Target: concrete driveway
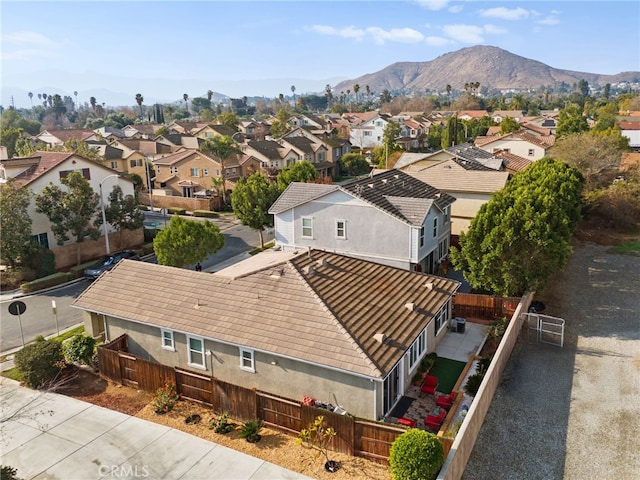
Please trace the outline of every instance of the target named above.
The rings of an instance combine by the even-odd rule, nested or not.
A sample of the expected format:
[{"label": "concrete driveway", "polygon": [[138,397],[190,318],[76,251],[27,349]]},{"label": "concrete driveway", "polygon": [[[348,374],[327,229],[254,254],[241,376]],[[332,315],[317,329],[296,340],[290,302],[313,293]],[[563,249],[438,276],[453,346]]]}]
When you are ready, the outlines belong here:
[{"label": "concrete driveway", "polygon": [[41,392],[21,387],[17,382],[0,377],[0,448],[3,465],[17,468],[17,477],[25,479],[64,479],[68,480],[141,478],[154,479],[217,479],[228,480],[309,479],[308,477],[189,434],[62,395]]}]

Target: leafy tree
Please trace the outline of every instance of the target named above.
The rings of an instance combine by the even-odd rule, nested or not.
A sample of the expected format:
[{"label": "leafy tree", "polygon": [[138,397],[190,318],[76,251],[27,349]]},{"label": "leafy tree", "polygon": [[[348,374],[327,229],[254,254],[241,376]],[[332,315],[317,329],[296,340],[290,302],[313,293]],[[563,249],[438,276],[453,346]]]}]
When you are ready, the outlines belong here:
[{"label": "leafy tree", "polygon": [[211,101],[206,98],[198,97],[196,97],[192,99],[191,103],[191,107],[194,112],[198,114],[202,112],[203,110],[212,108],[211,107]]},{"label": "leafy tree", "polygon": [[48,388],[56,379],[60,374],[64,365],[64,357],[60,343],[53,340],[45,340],[41,337],[34,343],[27,345],[16,353],[14,359],[16,368],[20,376],[27,386],[37,389],[44,388]]},{"label": "leafy tree", "polygon": [[263,235],[264,228],[273,226],[273,216],[268,213],[268,210],[278,197],[280,193],[277,183],[271,183],[261,172],[257,172],[245,179],[241,179],[236,186],[232,193],[232,207],[235,215],[241,220],[242,224],[247,226],[259,232],[261,248],[264,246]]},{"label": "leafy tree", "polygon": [[330,462],[328,453],[329,445],[337,433],[333,427],[328,426],[324,420],[324,416],[320,415],[315,418],[313,422],[309,424],[307,428],[301,430],[296,440],[296,444],[305,446],[319,451],[324,457],[327,463]]},{"label": "leafy tree", "polygon": [[40,122],[33,120],[28,120],[21,116],[19,112],[12,108],[8,108],[2,112],[0,123],[0,130],[4,130],[10,128],[16,128],[21,129],[32,135],[36,135],[40,132],[41,126]]},{"label": "leafy tree", "polygon": [[224,244],[224,238],[220,231],[218,226],[207,220],[203,222],[185,219],[175,214],[167,226],[156,235],[153,243],[156,256],[159,264],[177,267],[182,267],[202,261],[220,249]]},{"label": "leafy tree", "polygon": [[53,148],[52,151],[57,151],[72,152],[78,155],[101,163],[105,159],[95,150],[90,148],[88,144],[82,140],[76,139],[70,139],[64,142],[63,146],[58,146]]},{"label": "leafy tree", "polygon": [[586,132],[589,129],[587,121],[583,114],[582,108],[577,104],[571,104],[566,106],[566,108],[560,110],[557,123],[556,135],[558,139],[565,135],[576,133]]},{"label": "leafy tree", "polygon": [[15,268],[18,259],[23,256],[30,241],[32,221],[28,212],[28,208],[30,204],[31,192],[29,188],[21,185],[13,179],[11,179],[0,188],[0,254],[3,260],[7,262],[11,268]]},{"label": "leafy tree", "polygon": [[341,157],[340,162],[342,169],[347,175],[352,176],[361,175],[369,172],[370,166],[366,159],[361,154],[353,153],[347,153]]},{"label": "leafy tree", "polygon": [[442,132],[441,141],[441,147],[446,148],[466,142],[464,131],[464,125],[461,120],[459,120],[457,116],[453,116],[448,119],[446,126]]},{"label": "leafy tree", "polygon": [[625,148],[621,147],[616,136],[612,135],[597,135],[590,132],[583,132],[562,137],[557,140],[550,153],[553,158],[566,163],[578,169],[585,178],[585,189],[589,191],[609,185],[615,178],[618,173],[620,164]]},{"label": "leafy tree", "polygon": [[395,439],[391,447],[389,461],[391,473],[394,480],[431,480],[436,478],[444,462],[444,449],[436,435],[413,427]]},{"label": "leafy tree", "polygon": [[19,139],[23,138],[22,129],[14,127],[8,127],[0,130],[0,144],[7,148],[7,152],[8,158],[13,158],[16,154],[16,144]]},{"label": "leafy tree", "polygon": [[306,161],[297,162],[290,166],[285,168],[278,173],[277,178],[277,183],[281,190],[284,190],[291,182],[301,182],[305,183],[312,182],[317,178],[317,172],[313,164],[305,160]]},{"label": "leafy tree", "polygon": [[[66,177],[61,179],[62,185],[65,189],[51,183],[45,187],[40,194],[35,194],[36,212],[46,215],[50,221],[52,230],[58,245],[62,245],[72,237],[79,245],[88,237],[95,240],[100,236],[100,231],[95,220],[100,200],[98,194],[94,192],[89,183],[79,171],[73,171]],[[80,265],[80,245],[77,247],[77,260]]]},{"label": "leafy tree", "polygon": [[242,154],[242,150],[237,145],[231,136],[221,135],[204,140],[206,141],[200,146],[200,150],[205,153],[211,154],[221,164],[221,173],[223,181],[223,202],[227,204],[226,195],[226,181],[225,162],[233,157]]},{"label": "leafy tree", "polygon": [[122,246],[122,234],[123,230],[136,230],[143,227],[145,217],[143,212],[138,209],[138,203],[136,199],[133,195],[123,195],[123,191],[119,185],[114,186],[108,197],[108,204],[105,208],[105,216],[108,223],[119,232],[120,242]]},{"label": "leafy tree", "polygon": [[238,116],[232,112],[222,112],[216,119],[217,123],[221,125],[225,125],[231,128],[236,131],[238,130],[239,120]]},{"label": "leafy tree", "polygon": [[528,289],[539,290],[544,287],[552,274],[565,266],[571,251],[570,240],[580,218],[580,194],[584,181],[579,171],[564,163],[548,158],[543,158],[515,176],[504,188],[495,194],[490,201],[483,205],[471,224],[469,230],[460,235],[460,249],[451,248],[451,259],[454,267],[463,271],[465,277],[474,288],[487,290],[498,295],[508,296],[519,295]]},{"label": "leafy tree", "polygon": [[276,120],[273,121],[270,128],[270,133],[272,137],[277,138],[281,137],[289,131],[289,127],[288,123],[290,116],[288,112],[282,107],[276,114]]},{"label": "leafy tree", "polygon": [[520,126],[518,122],[512,117],[507,116],[500,122],[500,134],[503,135],[519,130]]}]

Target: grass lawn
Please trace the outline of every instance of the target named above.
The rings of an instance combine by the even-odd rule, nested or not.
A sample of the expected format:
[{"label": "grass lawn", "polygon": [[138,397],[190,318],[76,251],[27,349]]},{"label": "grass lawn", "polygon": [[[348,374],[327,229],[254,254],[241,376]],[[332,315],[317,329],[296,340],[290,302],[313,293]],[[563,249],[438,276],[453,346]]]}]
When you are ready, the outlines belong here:
[{"label": "grass lawn", "polygon": [[438,386],[437,391],[447,394],[451,392],[463,370],[466,364],[467,363],[440,357],[438,357],[435,364],[431,369],[428,374],[438,378]]},{"label": "grass lawn", "polygon": [[636,256],[640,256],[640,241],[631,240],[620,245],[614,247],[610,250],[614,253],[631,255]]}]

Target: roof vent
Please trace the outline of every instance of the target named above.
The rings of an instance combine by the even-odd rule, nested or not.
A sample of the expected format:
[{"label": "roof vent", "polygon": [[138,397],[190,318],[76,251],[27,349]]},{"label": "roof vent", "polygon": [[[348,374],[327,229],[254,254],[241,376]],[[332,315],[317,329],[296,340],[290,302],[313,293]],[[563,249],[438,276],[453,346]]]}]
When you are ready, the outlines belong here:
[{"label": "roof vent", "polygon": [[410,303],[406,303],[405,306],[409,311],[415,311],[415,303],[413,302],[408,302]]},{"label": "roof vent", "polygon": [[369,183],[371,184],[368,184],[368,187],[373,189],[374,188],[374,184],[373,183]]},{"label": "roof vent", "polygon": [[312,275],[316,273],[315,269],[310,265],[306,267],[305,266],[304,273],[308,275]]},{"label": "roof vent", "polygon": [[271,273],[269,277],[273,278],[277,279],[282,277],[284,273],[283,269],[279,269],[281,270],[276,270]]},{"label": "roof vent", "polygon": [[430,291],[434,289],[434,283],[432,282],[426,282],[424,285],[427,289],[428,290]]},{"label": "roof vent", "polygon": [[382,344],[386,341],[387,337],[385,334],[381,333],[376,333],[373,337],[378,343]]},{"label": "roof vent", "polygon": [[328,267],[329,265],[328,261],[327,260],[323,258],[323,259],[318,260],[316,263],[319,267]]},{"label": "roof vent", "polygon": [[384,178],[386,179],[383,179],[381,180],[383,184],[386,184],[388,180],[389,179]]}]

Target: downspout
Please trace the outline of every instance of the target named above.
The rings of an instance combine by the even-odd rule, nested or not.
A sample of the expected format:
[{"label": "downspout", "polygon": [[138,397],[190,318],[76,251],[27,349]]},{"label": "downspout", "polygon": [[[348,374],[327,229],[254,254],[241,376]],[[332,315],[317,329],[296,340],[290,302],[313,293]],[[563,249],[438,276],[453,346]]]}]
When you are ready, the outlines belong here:
[{"label": "downspout", "polygon": [[103,315],[103,320],[105,336],[105,343],[111,342],[110,341],[109,335],[108,333],[108,329],[107,316],[105,315]]}]

